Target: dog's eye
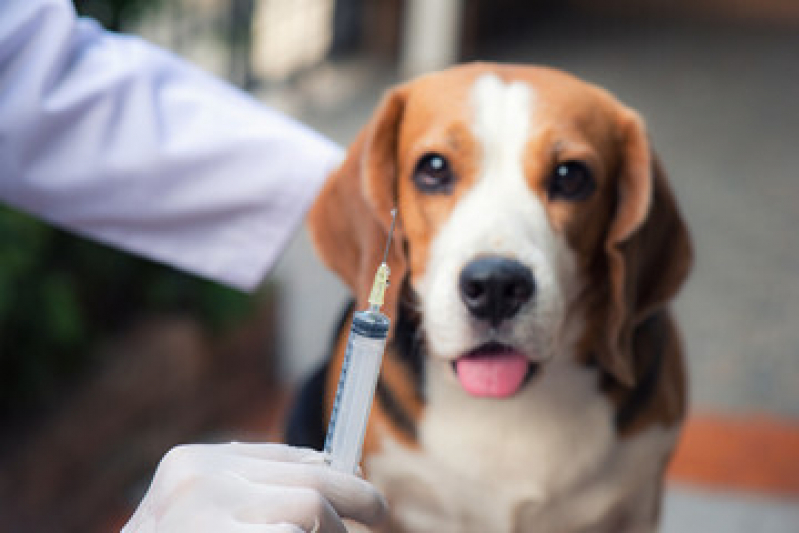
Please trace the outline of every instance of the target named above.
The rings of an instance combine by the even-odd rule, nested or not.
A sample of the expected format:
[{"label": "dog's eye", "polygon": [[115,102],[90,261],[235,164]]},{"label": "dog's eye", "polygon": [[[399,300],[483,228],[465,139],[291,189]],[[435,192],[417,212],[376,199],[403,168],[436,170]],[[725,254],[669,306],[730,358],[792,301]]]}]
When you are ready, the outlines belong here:
[{"label": "dog's eye", "polygon": [[435,153],[431,153],[422,157],[417,164],[413,174],[413,180],[416,185],[421,191],[433,193],[449,192],[454,180],[454,176],[447,160],[442,156]]},{"label": "dog's eye", "polygon": [[571,201],[578,201],[586,199],[594,192],[596,185],[591,171],[584,163],[577,161],[568,161],[557,164],[550,179],[548,192],[551,199],[559,199]]}]

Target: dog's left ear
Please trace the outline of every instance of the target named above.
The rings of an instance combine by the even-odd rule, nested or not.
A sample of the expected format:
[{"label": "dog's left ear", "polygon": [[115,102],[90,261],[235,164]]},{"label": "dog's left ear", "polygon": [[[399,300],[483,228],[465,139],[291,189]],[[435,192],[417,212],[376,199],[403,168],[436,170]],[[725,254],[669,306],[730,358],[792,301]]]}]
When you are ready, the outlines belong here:
[{"label": "dog's left ear", "polygon": [[650,316],[663,307],[675,296],[691,269],[693,254],[690,237],[660,164],[650,148],[642,120],[632,110],[624,109],[621,114],[621,130],[622,158],[619,175],[616,211],[605,240],[609,280],[610,301],[605,344],[599,348],[598,360],[618,382],[631,387],[635,382],[633,340],[635,329]]},{"label": "dog's left ear", "polygon": [[[377,268],[381,262],[391,222],[391,210],[397,207],[397,150],[398,132],[405,106],[406,90],[403,85],[386,94],[371,121],[360,133],[350,148],[343,164],[330,175],[309,214],[309,228],[317,251],[325,263],[347,283],[355,295],[360,309],[365,307]],[[398,294],[406,268],[404,241],[399,213],[388,261],[391,271],[391,284],[387,290],[384,312],[393,318]]]}]

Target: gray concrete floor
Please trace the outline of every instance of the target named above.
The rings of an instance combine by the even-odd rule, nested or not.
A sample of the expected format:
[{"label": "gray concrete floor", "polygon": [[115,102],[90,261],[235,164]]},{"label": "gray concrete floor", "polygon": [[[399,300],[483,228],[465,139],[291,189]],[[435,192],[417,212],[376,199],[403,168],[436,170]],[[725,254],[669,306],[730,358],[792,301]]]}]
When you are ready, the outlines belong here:
[{"label": "gray concrete floor", "polygon": [[661,528],[661,533],[799,533],[799,506],[795,500],[776,498],[768,498],[738,493],[729,493],[715,492],[683,486],[673,486],[667,492],[664,504]]}]

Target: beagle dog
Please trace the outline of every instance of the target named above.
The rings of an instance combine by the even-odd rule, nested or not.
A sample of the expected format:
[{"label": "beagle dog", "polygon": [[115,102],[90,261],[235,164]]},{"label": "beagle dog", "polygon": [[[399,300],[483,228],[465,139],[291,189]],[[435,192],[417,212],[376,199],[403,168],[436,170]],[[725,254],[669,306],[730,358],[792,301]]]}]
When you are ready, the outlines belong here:
[{"label": "beagle dog", "polygon": [[[383,310],[392,318],[392,328],[367,432],[363,460],[364,474],[386,495],[392,512],[385,531],[444,532],[642,533],[656,531],[665,468],[677,440],[685,410],[685,382],[681,343],[668,305],[691,270],[692,244],[667,180],[651,150],[641,118],[607,92],[555,69],[475,63],[424,76],[390,91],[350,149],[343,165],[330,176],[309,216],[314,244],[325,263],[349,285],[363,309],[386,241],[392,207],[398,207],[397,233],[389,255],[393,281]],[[341,322],[329,364],[304,389],[290,423],[289,442],[321,447],[345,350],[349,322]]]}]

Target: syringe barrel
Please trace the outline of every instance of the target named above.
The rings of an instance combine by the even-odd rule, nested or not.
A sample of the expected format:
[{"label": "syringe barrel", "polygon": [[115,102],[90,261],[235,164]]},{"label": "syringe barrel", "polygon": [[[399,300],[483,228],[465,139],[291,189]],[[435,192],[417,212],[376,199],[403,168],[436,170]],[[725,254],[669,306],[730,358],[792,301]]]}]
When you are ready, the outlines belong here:
[{"label": "syringe barrel", "polygon": [[385,347],[390,322],[386,316],[373,310],[354,313],[334,406],[331,414],[325,446],[325,452],[332,467],[348,473],[354,473],[360,460],[365,433]]}]

